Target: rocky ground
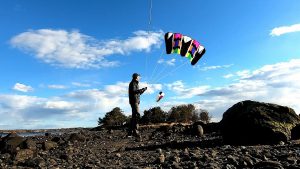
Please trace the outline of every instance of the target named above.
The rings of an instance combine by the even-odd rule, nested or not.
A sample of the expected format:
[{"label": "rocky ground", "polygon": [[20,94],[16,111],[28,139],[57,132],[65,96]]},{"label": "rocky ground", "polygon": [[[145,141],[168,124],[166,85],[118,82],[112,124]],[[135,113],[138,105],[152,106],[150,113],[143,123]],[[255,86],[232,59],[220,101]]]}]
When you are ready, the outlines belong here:
[{"label": "rocky ground", "polygon": [[176,168],[209,168],[213,169],[224,168],[228,169],[253,168],[284,168],[293,169],[300,168],[300,140],[288,141],[273,145],[238,146],[224,145],[221,136],[215,132],[205,134],[200,137],[198,133],[195,133],[191,126],[176,125],[172,126],[164,126],[153,128],[141,128],[142,140],[137,140],[132,137],[126,137],[126,130],[111,130],[103,129],[99,131],[91,131],[87,129],[79,129],[75,131],[59,135],[38,136],[25,138],[21,138],[14,134],[2,139],[1,143],[0,168],[71,168],[85,168],[89,169],[96,168]]}]

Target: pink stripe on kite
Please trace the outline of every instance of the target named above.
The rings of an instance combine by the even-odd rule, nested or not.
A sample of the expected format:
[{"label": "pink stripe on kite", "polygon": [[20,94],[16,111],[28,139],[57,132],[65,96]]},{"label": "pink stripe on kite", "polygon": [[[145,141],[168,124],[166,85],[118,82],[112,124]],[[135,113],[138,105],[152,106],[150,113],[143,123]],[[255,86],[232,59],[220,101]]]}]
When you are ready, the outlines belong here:
[{"label": "pink stripe on kite", "polygon": [[194,40],[193,39],[193,43],[196,47],[197,49],[200,44],[198,41]]},{"label": "pink stripe on kite", "polygon": [[182,36],[182,34],[176,33],[174,34],[174,38],[181,38]]}]

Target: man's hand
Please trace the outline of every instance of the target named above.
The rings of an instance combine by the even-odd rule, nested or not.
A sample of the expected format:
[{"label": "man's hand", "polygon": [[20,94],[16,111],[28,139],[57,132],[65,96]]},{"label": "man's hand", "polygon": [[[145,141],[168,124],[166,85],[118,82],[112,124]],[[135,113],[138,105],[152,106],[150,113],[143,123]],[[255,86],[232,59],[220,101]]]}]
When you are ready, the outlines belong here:
[{"label": "man's hand", "polygon": [[147,87],[144,87],[143,90],[143,94],[147,89]]}]

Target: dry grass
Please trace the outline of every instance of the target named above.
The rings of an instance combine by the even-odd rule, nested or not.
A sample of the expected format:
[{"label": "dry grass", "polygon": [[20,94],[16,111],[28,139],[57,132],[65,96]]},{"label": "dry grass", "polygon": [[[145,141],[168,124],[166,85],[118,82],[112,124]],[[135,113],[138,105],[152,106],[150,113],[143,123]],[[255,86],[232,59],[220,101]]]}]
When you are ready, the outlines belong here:
[{"label": "dry grass", "polygon": [[173,123],[160,123],[154,124],[144,125],[140,125],[139,128],[159,128],[163,126],[173,127],[171,126],[175,125],[178,125],[179,124],[184,126],[191,125],[191,123],[179,123],[175,122]]}]

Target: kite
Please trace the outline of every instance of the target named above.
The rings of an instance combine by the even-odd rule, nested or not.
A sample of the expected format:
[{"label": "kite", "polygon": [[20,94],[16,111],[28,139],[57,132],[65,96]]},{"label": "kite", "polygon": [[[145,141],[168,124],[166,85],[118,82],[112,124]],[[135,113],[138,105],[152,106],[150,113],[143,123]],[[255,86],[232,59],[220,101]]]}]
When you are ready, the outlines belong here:
[{"label": "kite", "polygon": [[156,102],[158,102],[163,98],[165,94],[161,91],[162,92],[158,92],[160,93],[158,94]]},{"label": "kite", "polygon": [[166,53],[169,54],[173,53],[178,54],[179,54],[183,57],[187,57],[190,60],[191,64],[191,65],[195,65],[198,61],[204,54],[205,53],[205,49],[203,45],[201,45],[198,41],[191,38],[187,36],[185,36],[179,33],[175,33],[167,32],[165,35]]}]

